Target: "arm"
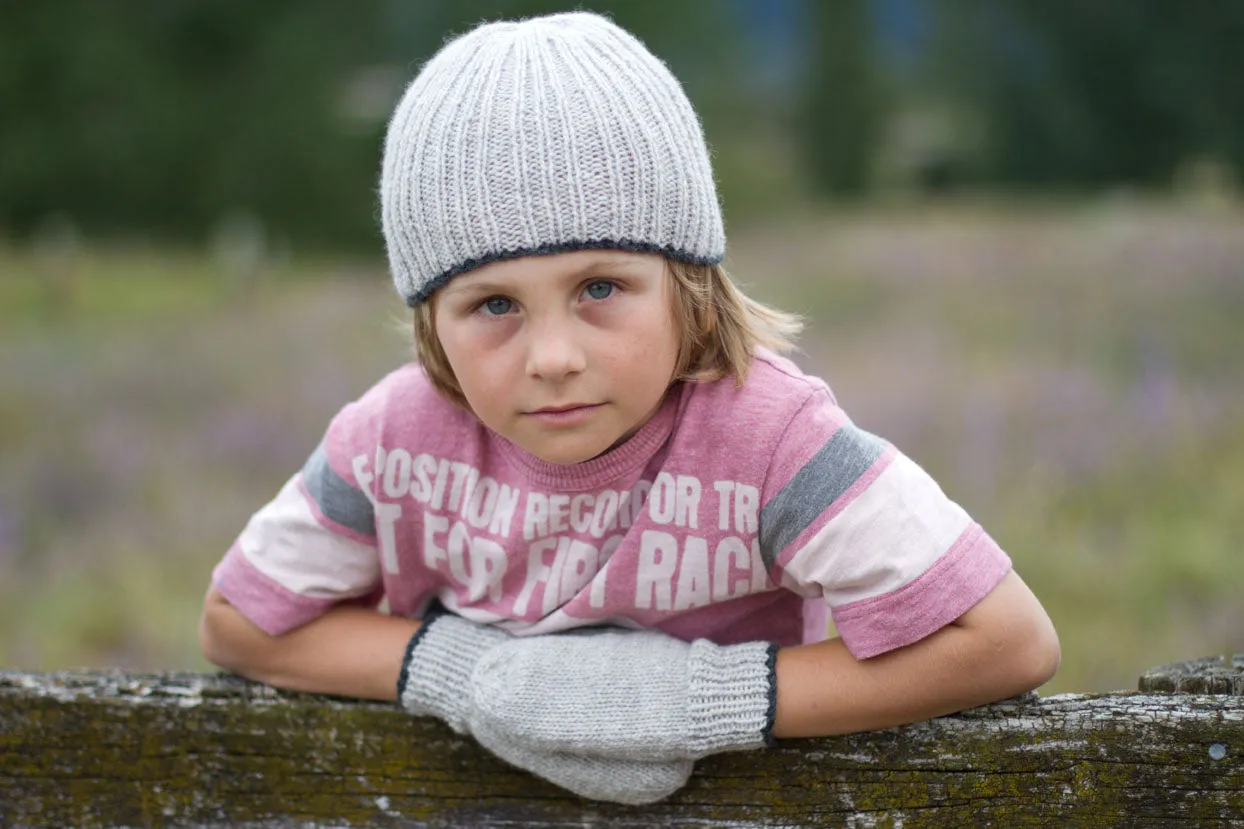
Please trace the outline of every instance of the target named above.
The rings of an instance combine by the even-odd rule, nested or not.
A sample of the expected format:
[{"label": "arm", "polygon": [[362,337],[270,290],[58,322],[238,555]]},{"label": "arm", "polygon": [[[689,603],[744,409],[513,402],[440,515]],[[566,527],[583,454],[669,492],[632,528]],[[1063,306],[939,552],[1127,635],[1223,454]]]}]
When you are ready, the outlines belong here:
[{"label": "arm", "polygon": [[390,701],[395,700],[399,672],[407,644],[421,623],[417,620],[385,615],[369,608],[340,604],[312,622],[274,637],[259,629],[212,587],[207,593],[199,628],[200,647],[209,661],[243,676],[287,689]]},{"label": "arm", "polygon": [[630,759],[698,758],[719,752],[761,747],[769,737],[819,736],[883,728],[945,714],[1008,697],[1036,687],[1054,674],[1058,658],[1057,638],[1043,610],[1018,576],[1010,571],[987,596],[953,622],[919,642],[858,662],[839,640],[778,650],[762,642],[721,647],[703,639],[688,644],[657,631],[603,631],[591,635],[516,639],[483,656],[471,677],[477,696],[473,724],[476,733],[497,733],[549,751],[567,751]]},{"label": "arm", "polygon": [[952,623],[914,644],[858,662],[839,639],[780,650],[777,661],[777,708],[773,732],[775,737],[823,736],[883,728],[939,716],[1016,695],[1039,686],[1054,674],[1060,657],[1057,635],[1041,605],[1017,574],[1011,571],[985,598]]},{"label": "arm", "polygon": [[[427,622],[388,616],[367,608],[338,606],[312,621],[277,637],[263,632],[238,611],[214,587],[208,590],[200,627],[200,641],[204,654],[214,663],[256,680],[291,689],[391,701],[397,699],[399,675],[413,635],[422,629],[425,634],[403,683],[401,703],[414,713],[438,716],[462,733],[471,695],[463,692],[477,655],[509,635],[448,615]],[[694,767],[690,761],[638,762],[542,751],[500,735],[477,735],[488,749],[509,762],[586,797],[635,804],[651,803],[671,794],[686,783]]]}]

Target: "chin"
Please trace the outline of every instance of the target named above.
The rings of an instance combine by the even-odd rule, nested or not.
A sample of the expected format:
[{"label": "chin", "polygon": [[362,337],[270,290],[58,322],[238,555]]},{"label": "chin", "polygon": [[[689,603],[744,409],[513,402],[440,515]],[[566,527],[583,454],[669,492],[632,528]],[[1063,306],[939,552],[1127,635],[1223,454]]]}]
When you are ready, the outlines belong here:
[{"label": "chin", "polygon": [[582,443],[571,445],[547,445],[535,447],[522,447],[544,462],[562,465],[570,465],[585,462],[605,453],[612,447],[608,444],[596,445],[596,441],[590,444]]},{"label": "chin", "polygon": [[594,452],[590,450],[575,451],[571,450],[561,451],[531,452],[541,460],[550,463],[562,465],[572,465],[592,459],[604,451]]}]

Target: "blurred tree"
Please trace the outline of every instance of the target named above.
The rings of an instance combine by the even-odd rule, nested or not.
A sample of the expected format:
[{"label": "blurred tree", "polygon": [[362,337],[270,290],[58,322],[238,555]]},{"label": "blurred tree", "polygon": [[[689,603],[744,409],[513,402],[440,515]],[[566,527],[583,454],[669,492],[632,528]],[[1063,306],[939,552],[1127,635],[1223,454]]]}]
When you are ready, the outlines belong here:
[{"label": "blurred tree", "polygon": [[[203,239],[220,220],[241,215],[258,217],[267,232],[307,247],[380,249],[374,202],[380,144],[388,112],[406,81],[446,38],[483,20],[563,11],[569,4],[552,0],[461,0],[450,2],[283,0],[257,4],[236,0],[142,0],[109,4],[73,0],[57,3],[0,3],[0,229],[28,236],[46,216],[68,214],[90,235],[114,234]],[[745,65],[736,59],[741,36],[735,15],[715,0],[602,0],[581,5],[606,12],[646,41],[682,79],[712,134],[728,140],[746,106],[737,95]]]},{"label": "blurred tree", "polygon": [[824,196],[859,196],[869,184],[872,157],[880,132],[885,105],[875,62],[876,42],[872,31],[869,0],[835,0],[809,4],[809,64],[805,78],[805,110],[801,127],[805,159],[815,193]]},{"label": "blurred tree", "polygon": [[1244,76],[1244,3],[1209,0],[1100,0],[1089,5],[1060,0],[940,0],[936,17],[941,31],[934,59],[942,94],[967,102],[983,122],[986,139],[975,161],[980,175],[987,180],[1030,186],[1051,185],[1167,184],[1181,162],[1204,156],[1216,157],[1244,171],[1244,86],[1236,80]]},{"label": "blurred tree", "polygon": [[221,216],[240,209],[256,213],[273,232],[325,246],[375,244],[371,207],[377,134],[361,135],[345,130],[335,110],[345,69],[364,53],[376,23],[376,3],[282,2],[255,4],[235,0],[164,2],[149,0],[112,4],[70,0],[59,3],[4,3],[0,9],[0,159],[0,224],[25,235],[46,215],[67,212],[90,233],[118,232],[196,237]]},{"label": "blurred tree", "polygon": [[[802,170],[816,194],[838,198],[864,195],[876,180],[877,152],[903,123],[937,127],[930,183],[962,178],[1027,187],[1165,184],[1187,161],[1216,160],[1244,171],[1244,1],[1199,0],[903,0],[585,0],[578,5],[610,14],[663,57],[683,83],[703,119],[729,216],[777,203]],[[104,4],[82,0],[42,3],[0,0],[0,231],[27,236],[50,216],[68,216],[86,235],[121,234],[201,240],[226,217],[254,216],[269,234],[306,247],[380,250],[373,192],[385,117],[403,85],[446,38],[486,19],[549,13],[567,8],[566,0],[365,0],[350,4],[313,0],[248,3],[238,0],[140,0]],[[904,40],[906,53],[878,49],[879,35],[903,20],[929,21],[937,35]],[[756,49],[758,20],[795,19],[775,43],[789,43],[790,61]],[[797,95],[782,95],[777,84],[792,82],[791,66],[805,69]],[[786,161],[790,142],[803,147],[797,168]],[[780,80],[756,81],[779,64]]]}]

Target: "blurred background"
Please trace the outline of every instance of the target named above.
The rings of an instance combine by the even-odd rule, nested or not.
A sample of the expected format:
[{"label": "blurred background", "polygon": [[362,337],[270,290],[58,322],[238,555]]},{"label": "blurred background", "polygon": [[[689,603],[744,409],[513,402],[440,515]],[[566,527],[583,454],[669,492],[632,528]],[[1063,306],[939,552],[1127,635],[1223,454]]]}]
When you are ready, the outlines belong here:
[{"label": "blurred background", "polygon": [[[705,124],[727,213],[730,269],[752,294],[809,318],[798,362],[827,378],[856,422],[900,445],[997,538],[1050,612],[1063,638],[1063,668],[1045,692],[1133,689],[1139,672],[1164,662],[1244,649],[1244,201],[1244,2],[1233,0],[626,0],[588,3],[636,33],[681,77]],[[198,611],[212,568],[249,517],[301,465],[337,409],[410,354],[405,310],[386,276],[374,193],[385,120],[405,84],[445,38],[481,20],[564,10],[569,3],[471,0],[244,3],[239,0],[66,0],[56,3],[0,2],[0,667],[39,670],[101,665],[138,669],[207,669],[195,646]]]}]

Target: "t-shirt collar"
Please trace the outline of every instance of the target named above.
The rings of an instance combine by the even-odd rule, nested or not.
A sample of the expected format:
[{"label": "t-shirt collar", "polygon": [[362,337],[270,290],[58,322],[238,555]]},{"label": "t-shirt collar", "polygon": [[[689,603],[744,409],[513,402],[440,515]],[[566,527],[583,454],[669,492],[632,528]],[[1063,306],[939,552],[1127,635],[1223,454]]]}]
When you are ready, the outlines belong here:
[{"label": "t-shirt collar", "polygon": [[633,435],[622,444],[590,460],[573,464],[560,464],[544,461],[499,435],[493,435],[503,453],[520,469],[524,471],[532,483],[552,491],[583,491],[599,488],[626,476],[647,463],[673,432],[682,388],[682,383],[670,387],[656,413]]}]

